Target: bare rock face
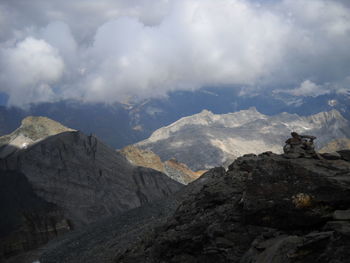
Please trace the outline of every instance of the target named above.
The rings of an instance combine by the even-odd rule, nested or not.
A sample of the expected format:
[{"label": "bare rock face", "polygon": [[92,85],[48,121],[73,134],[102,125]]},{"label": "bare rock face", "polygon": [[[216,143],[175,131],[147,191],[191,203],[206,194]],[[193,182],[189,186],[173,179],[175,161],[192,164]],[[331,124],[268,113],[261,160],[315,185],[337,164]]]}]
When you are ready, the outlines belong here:
[{"label": "bare rock face", "polygon": [[[15,150],[5,158],[0,158],[0,184],[5,179],[6,174],[11,173],[19,174],[26,180],[35,201],[40,213],[34,208],[32,223],[40,225],[48,225],[52,230],[66,223],[68,229],[79,227],[142,205],[156,199],[163,198],[172,194],[181,188],[181,184],[172,180],[163,173],[147,168],[134,166],[127,161],[125,157],[111,148],[105,145],[94,136],[87,136],[77,131],[68,131],[40,139],[45,132],[37,136],[33,135],[26,136],[36,142],[22,149],[12,146]],[[25,230],[23,235],[14,235],[14,242],[22,243],[26,234],[30,235],[30,240],[36,240],[35,236],[40,232],[49,233],[57,231],[55,230],[45,231],[38,227],[28,234]],[[21,220],[13,226],[14,230],[1,236],[1,241],[16,232],[26,228],[27,221]],[[48,238],[31,242],[22,249],[33,248],[56,235],[48,234]],[[14,211],[12,217],[25,215],[25,206]],[[15,253],[17,249],[5,249],[7,254]],[[10,205],[17,202],[15,198],[8,198]],[[13,190],[10,186],[9,191],[17,191],[13,183]],[[53,209],[45,210],[46,205]],[[25,135],[24,131],[19,135]],[[37,131],[42,128],[36,127]]]},{"label": "bare rock face", "polygon": [[165,172],[168,176],[174,180],[187,185],[187,184],[192,182],[197,179],[203,174],[206,172],[205,170],[193,171],[185,164],[179,162],[175,159],[172,159],[168,160],[163,163],[164,165]]},{"label": "bare rock face", "polygon": [[257,156],[252,154],[237,159],[229,168],[227,172],[221,168],[212,169],[192,184],[190,184],[182,194],[182,202],[173,213],[169,215],[166,222],[149,233],[145,234],[143,240],[116,255],[115,262],[208,262],[239,262],[243,263],[262,262],[286,263],[299,262],[347,262],[350,255],[350,213],[350,163],[343,159],[336,160],[290,159],[270,153],[265,153]]},{"label": "bare rock face", "polygon": [[151,168],[164,173],[165,171],[164,166],[159,156],[152,152],[153,151],[143,150],[134,146],[127,146],[120,150],[120,154],[121,152],[129,161],[135,165],[140,166]]},{"label": "bare rock face", "polygon": [[137,147],[131,145],[123,148],[120,152],[134,165],[146,167],[151,168],[164,173],[174,180],[178,182],[186,185],[191,182],[195,180],[206,171],[199,171],[193,172],[188,166],[173,159],[163,162],[161,161],[160,157],[153,152],[149,150],[144,150]]}]

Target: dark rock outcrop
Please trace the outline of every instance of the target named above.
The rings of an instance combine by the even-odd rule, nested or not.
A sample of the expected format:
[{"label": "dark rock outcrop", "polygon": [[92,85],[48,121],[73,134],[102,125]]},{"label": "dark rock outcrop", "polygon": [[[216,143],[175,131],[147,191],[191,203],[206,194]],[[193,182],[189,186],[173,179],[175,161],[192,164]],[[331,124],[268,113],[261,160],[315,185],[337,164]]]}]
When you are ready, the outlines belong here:
[{"label": "dark rock outcrop", "polygon": [[350,163],[344,160],[286,159],[282,156],[266,153],[258,156],[250,155],[239,158],[230,166],[227,172],[219,168],[210,171],[200,178],[206,182],[185,198],[173,215],[168,218],[167,222],[146,236],[143,240],[116,257],[115,262],[241,262],[347,262],[350,254],[350,232],[348,214],[350,206]]},{"label": "dark rock outcrop", "polygon": [[58,207],[54,204],[48,202],[44,199],[37,196],[34,191],[27,178],[22,173],[14,171],[6,171],[0,170],[0,212],[1,216],[0,227],[0,236],[5,238],[0,238],[0,259],[14,255],[22,251],[32,249],[44,244],[51,239],[70,230],[70,222],[65,219],[63,210]]}]

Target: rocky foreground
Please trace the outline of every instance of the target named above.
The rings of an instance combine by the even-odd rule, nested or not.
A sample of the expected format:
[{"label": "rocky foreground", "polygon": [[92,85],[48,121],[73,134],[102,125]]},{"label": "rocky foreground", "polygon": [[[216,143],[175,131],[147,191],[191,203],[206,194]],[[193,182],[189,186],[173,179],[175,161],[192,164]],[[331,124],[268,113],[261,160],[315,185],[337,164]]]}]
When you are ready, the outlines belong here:
[{"label": "rocky foreground", "polygon": [[303,158],[293,159],[267,152],[257,156],[252,154],[238,158],[226,171],[222,168],[214,168],[170,198],[159,202],[130,211],[123,215],[95,225],[88,229],[71,235],[45,248],[39,262],[150,262],[239,262],[243,263],[264,262],[284,263],[295,262],[349,262],[350,254],[350,151],[341,151],[334,154],[323,154],[326,159],[320,160]]}]

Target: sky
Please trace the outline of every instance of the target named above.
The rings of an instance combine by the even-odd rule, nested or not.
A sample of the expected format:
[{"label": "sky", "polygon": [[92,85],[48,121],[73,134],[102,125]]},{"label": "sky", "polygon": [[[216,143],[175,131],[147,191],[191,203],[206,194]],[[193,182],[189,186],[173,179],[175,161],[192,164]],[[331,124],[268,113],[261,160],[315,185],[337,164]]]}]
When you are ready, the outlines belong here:
[{"label": "sky", "polygon": [[164,96],[171,90],[194,90],[204,86],[220,86],[245,87],[248,93],[256,87],[270,89],[298,96],[314,96],[331,92],[347,92],[350,88],[350,2],[345,0],[149,0],[0,0],[0,92],[8,94],[8,105],[24,106],[30,103],[48,102],[63,99],[75,99],[87,102],[101,102],[110,103],[136,98],[144,98]]}]

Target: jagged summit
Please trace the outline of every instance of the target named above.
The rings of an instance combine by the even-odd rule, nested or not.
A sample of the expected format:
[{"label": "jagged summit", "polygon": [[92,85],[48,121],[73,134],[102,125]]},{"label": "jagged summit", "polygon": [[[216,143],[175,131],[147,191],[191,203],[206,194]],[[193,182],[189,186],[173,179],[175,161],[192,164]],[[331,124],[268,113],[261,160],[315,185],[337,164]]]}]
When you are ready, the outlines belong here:
[{"label": "jagged summit", "polygon": [[227,172],[221,168],[214,169],[207,173],[184,200],[173,215],[151,235],[145,235],[143,241],[117,256],[117,262],[129,263],[143,258],[148,259],[142,262],[184,262],[188,263],[205,262],[273,262],[277,263],[314,262],[348,262],[341,259],[348,259],[350,242],[348,236],[350,232],[350,163],[341,157],[337,160],[287,159],[280,155],[265,153],[258,156],[252,154],[237,159],[229,168]]}]

